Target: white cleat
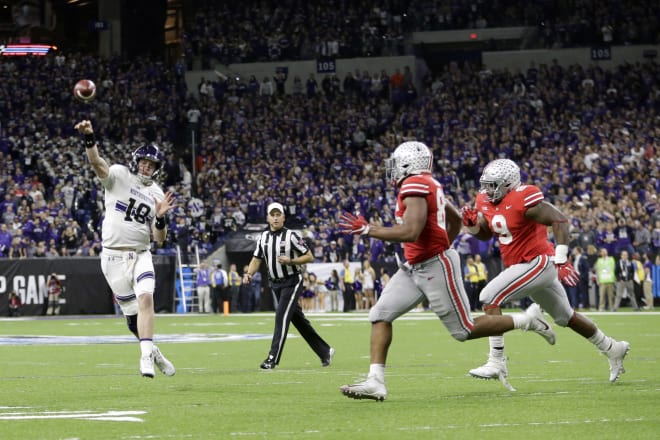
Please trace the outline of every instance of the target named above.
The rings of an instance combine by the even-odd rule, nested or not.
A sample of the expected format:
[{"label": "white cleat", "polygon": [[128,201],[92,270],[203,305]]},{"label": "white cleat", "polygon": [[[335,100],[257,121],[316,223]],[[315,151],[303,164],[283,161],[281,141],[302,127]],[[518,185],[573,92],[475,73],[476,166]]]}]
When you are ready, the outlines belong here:
[{"label": "white cleat", "polygon": [[357,384],[347,385],[340,387],[342,394],[350,398],[357,399],[369,399],[379,401],[384,401],[387,396],[387,392],[384,381],[380,380],[374,376],[368,376],[366,380]]},{"label": "white cleat", "polygon": [[497,358],[489,357],[488,361],[483,365],[474,369],[469,370],[470,375],[476,378],[491,380],[492,379],[498,379],[501,374],[505,377],[508,377],[508,372],[505,358]]},{"label": "white cleat", "polygon": [[542,336],[550,345],[554,345],[556,341],[555,333],[549,323],[544,318],[543,312],[538,304],[534,303],[528,307],[525,312],[531,319],[525,331],[531,330]]},{"label": "white cleat", "polygon": [[164,356],[160,351],[154,344],[152,354],[153,360],[158,369],[166,376],[172,376],[175,374],[176,370],[173,364],[166,358]]},{"label": "white cleat", "polygon": [[609,379],[611,383],[614,383],[618,378],[620,374],[625,373],[625,369],[623,363],[625,357],[630,349],[630,344],[626,341],[614,341],[612,345],[608,351],[602,352],[607,356],[610,367],[610,374]]},{"label": "white cleat", "polygon": [[506,388],[510,391],[516,391],[514,387],[511,386],[507,379],[508,373],[506,358],[495,358],[489,357],[487,363],[481,366],[471,370],[469,370],[469,374],[473,377],[487,380],[498,379],[502,384]]},{"label": "white cleat", "polygon": [[140,360],[140,374],[144,377],[154,378],[155,375],[154,370],[154,364],[153,355],[149,355],[145,356],[142,356]]}]

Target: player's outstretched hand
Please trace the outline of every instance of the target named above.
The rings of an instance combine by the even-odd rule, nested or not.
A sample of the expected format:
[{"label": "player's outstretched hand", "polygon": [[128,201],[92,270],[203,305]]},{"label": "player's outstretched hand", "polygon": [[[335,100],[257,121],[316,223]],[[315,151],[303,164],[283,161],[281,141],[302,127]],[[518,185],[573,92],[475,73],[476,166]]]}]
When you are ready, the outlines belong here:
[{"label": "player's outstretched hand", "polygon": [[462,217],[462,222],[464,226],[471,227],[477,226],[478,222],[478,215],[477,210],[470,207],[466,205],[462,207],[461,211]]},{"label": "player's outstretched hand", "polygon": [[162,217],[171,209],[175,206],[175,199],[174,195],[171,191],[167,191],[163,200],[160,202],[154,198],[155,203],[156,207],[156,217]]},{"label": "player's outstretched hand", "polygon": [[579,275],[577,271],[571,263],[567,261],[566,263],[556,265],[559,280],[566,285],[572,287],[576,286],[579,280]]},{"label": "player's outstretched hand", "polygon": [[361,215],[356,216],[350,213],[346,212],[340,216],[340,221],[338,225],[342,233],[346,233],[354,235],[367,235],[370,229],[370,226],[364,217]]},{"label": "player's outstretched hand", "polygon": [[84,135],[87,134],[92,134],[94,133],[91,121],[87,120],[83,120],[79,122],[73,127],[79,132],[79,133]]}]

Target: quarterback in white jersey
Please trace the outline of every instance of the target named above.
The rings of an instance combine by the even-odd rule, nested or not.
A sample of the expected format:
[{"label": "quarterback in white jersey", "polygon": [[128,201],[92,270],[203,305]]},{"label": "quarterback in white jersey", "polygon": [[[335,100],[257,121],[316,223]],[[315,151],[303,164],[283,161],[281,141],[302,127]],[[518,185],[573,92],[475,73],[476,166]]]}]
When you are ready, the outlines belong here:
[{"label": "quarterback in white jersey", "polygon": [[102,226],[102,239],[101,268],[126,319],[129,329],[139,339],[141,348],[140,371],[143,377],[154,378],[154,363],[166,376],[174,375],[175,369],[172,363],[165,358],[153,342],[154,326],[154,310],[153,295],[155,287],[155,272],[150,250],[151,236],[158,243],[164,242],[167,232],[166,214],[174,205],[174,195],[170,192],[165,193],[154,181],[164,162],[162,153],[156,145],[144,145],[135,150],[129,167],[117,164],[111,166],[100,156],[91,121],[83,120],[74,127],[84,136],[87,158],[104,188],[105,217]]},{"label": "quarterback in white jersey", "polygon": [[102,226],[102,240],[104,248],[120,248],[125,247],[141,251],[150,250],[152,224],[155,220],[156,200],[163,200],[165,196],[162,190],[155,182],[148,186],[142,184],[139,177],[123,165],[115,164],[109,167],[109,173],[107,177],[101,180],[105,190],[105,216]]}]

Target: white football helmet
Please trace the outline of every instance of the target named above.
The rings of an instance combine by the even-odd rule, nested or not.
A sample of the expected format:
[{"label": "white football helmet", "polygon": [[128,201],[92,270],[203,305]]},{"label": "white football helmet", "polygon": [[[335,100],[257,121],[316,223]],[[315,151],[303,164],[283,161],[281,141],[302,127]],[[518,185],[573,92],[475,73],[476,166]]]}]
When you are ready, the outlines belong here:
[{"label": "white football helmet", "polygon": [[408,141],[399,145],[392,154],[391,157],[385,160],[386,172],[387,179],[397,185],[405,178],[411,175],[426,172],[431,172],[433,160],[433,155],[429,148],[424,143],[416,141]]},{"label": "white football helmet", "polygon": [[488,202],[498,204],[506,194],[519,186],[521,182],[520,169],[514,162],[508,159],[497,159],[486,165],[480,178],[480,192],[486,194]]}]

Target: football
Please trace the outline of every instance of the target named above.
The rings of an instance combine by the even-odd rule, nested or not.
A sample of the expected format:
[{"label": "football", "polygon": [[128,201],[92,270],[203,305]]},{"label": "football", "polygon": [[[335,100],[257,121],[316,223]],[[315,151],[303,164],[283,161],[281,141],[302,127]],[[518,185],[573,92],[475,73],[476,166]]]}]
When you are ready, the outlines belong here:
[{"label": "football", "polygon": [[74,97],[84,102],[90,101],[95,98],[96,92],[96,87],[93,81],[84,79],[77,82],[74,87],[73,90]]}]

